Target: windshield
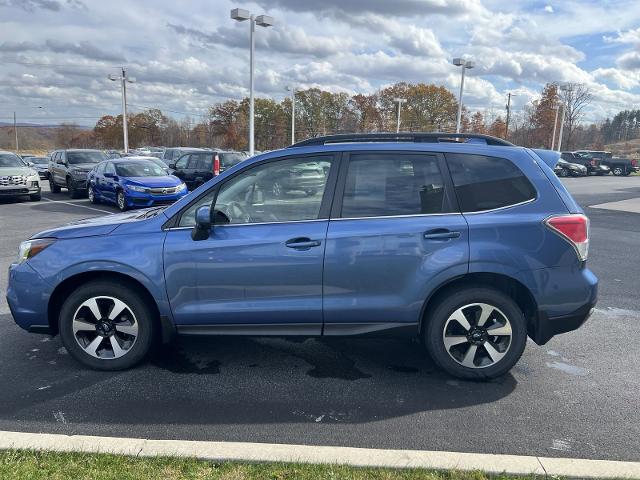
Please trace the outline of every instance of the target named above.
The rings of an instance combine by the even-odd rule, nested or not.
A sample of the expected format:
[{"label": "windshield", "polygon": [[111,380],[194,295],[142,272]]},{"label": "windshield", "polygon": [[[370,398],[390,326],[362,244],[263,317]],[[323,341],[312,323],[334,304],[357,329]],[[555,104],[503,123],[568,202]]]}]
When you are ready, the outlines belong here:
[{"label": "windshield", "polygon": [[115,165],[117,174],[124,177],[148,177],[167,176],[166,172],[161,167],[150,161],[134,161],[136,162],[124,163],[118,163]]},{"label": "windshield", "polygon": [[162,168],[168,168],[168,166],[162,159],[156,158],[157,159],[149,160]]},{"label": "windshield", "polygon": [[83,152],[67,152],[67,160],[70,165],[87,164],[96,164],[107,159],[105,155],[101,152],[97,151],[87,151]]},{"label": "windshield", "polygon": [[25,163],[15,154],[0,154],[0,167],[24,167]]},{"label": "windshield", "polygon": [[48,159],[45,157],[30,157],[28,161],[29,161],[35,164],[43,165],[48,163]]}]

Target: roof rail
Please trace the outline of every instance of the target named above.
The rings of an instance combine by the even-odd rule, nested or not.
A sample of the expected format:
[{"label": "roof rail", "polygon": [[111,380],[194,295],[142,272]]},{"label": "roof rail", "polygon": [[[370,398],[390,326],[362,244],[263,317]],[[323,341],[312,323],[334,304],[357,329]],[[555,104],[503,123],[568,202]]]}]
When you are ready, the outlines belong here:
[{"label": "roof rail", "polygon": [[437,143],[444,142],[465,143],[469,142],[476,143],[482,143],[493,146],[514,146],[513,144],[502,139],[488,135],[461,133],[438,133],[402,132],[400,133],[364,133],[342,134],[314,137],[294,144],[287,148],[341,143],[374,142],[403,142],[426,143]]}]

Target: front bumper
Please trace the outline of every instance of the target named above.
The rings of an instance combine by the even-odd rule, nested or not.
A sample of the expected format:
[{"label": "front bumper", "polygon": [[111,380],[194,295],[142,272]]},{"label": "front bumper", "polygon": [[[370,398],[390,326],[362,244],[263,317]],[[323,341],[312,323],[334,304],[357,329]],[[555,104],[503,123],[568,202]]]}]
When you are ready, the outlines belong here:
[{"label": "front bumper", "polygon": [[127,190],[125,196],[128,208],[134,208],[138,207],[141,208],[172,204],[189,193],[186,189],[181,192],[171,194],[161,195],[138,192]]},{"label": "front bumper", "polygon": [[10,197],[27,195],[31,195],[40,193],[41,189],[39,182],[34,182],[30,181],[25,185],[16,185],[0,186],[0,197]]},{"label": "front bumper", "polygon": [[49,332],[48,311],[48,303],[51,289],[38,273],[31,267],[27,261],[20,264],[14,264],[10,265],[6,297],[10,311],[17,325],[30,332],[45,333]]}]

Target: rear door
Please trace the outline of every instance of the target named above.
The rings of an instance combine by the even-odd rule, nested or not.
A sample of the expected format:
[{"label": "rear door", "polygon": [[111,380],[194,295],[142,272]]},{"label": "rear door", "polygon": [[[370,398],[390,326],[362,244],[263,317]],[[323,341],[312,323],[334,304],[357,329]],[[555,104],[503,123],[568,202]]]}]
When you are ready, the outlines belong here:
[{"label": "rear door", "polygon": [[469,253],[468,227],[464,218],[458,211],[442,155],[430,153],[384,151],[380,152],[352,152],[344,156],[327,236],[323,288],[324,335],[352,334],[405,326],[416,326],[421,317],[422,309],[430,291],[447,280],[467,273]]},{"label": "rear door", "polygon": [[188,177],[187,167],[191,158],[191,154],[184,154],[178,158],[175,162],[175,170],[173,173],[173,175],[181,179],[187,186],[190,191],[192,188],[192,181]]}]

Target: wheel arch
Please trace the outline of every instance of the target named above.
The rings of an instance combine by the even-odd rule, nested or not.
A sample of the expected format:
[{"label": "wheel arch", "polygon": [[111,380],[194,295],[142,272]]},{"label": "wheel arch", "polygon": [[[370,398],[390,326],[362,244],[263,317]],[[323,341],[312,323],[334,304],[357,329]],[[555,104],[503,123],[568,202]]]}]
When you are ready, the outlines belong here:
[{"label": "wheel arch", "polygon": [[120,272],[94,270],[71,275],[56,286],[49,298],[47,310],[48,323],[51,335],[56,335],[59,331],[58,321],[61,308],[68,296],[80,286],[89,282],[97,280],[110,280],[118,283],[127,285],[134,291],[141,295],[145,301],[153,311],[159,330],[161,339],[163,343],[169,343],[175,334],[175,327],[169,318],[161,314],[156,300],[146,286],[138,280],[131,276]]},{"label": "wheel arch", "polygon": [[430,320],[429,313],[436,304],[444,297],[451,294],[456,290],[463,288],[479,287],[486,288],[493,288],[507,295],[514,300],[523,313],[527,323],[527,330],[530,336],[535,331],[537,323],[537,316],[538,308],[536,300],[528,288],[522,283],[513,277],[499,273],[472,272],[452,279],[436,287],[423,304],[419,325],[419,333],[421,333],[426,325]]}]

